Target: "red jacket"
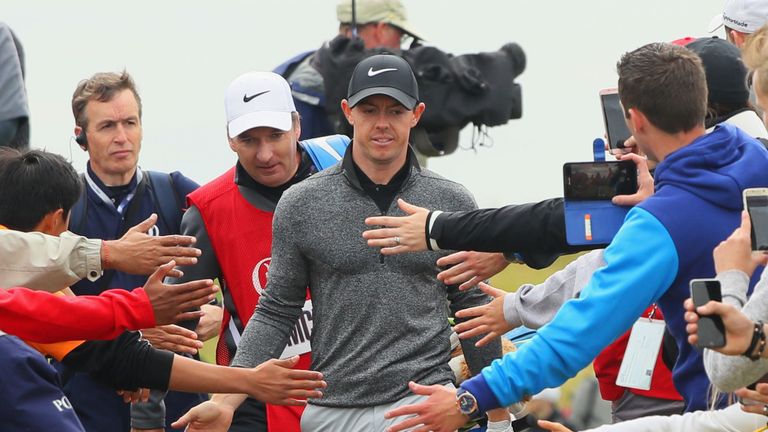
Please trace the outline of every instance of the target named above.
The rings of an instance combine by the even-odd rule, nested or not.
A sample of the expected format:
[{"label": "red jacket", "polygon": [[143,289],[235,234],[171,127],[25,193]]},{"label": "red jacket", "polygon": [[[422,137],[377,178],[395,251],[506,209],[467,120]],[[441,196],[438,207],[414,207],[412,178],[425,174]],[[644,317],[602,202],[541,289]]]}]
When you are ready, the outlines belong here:
[{"label": "red jacket", "polygon": [[125,331],[156,327],[156,323],[152,306],[142,287],[129,292],[119,289],[106,291],[97,296],[64,297],[41,291],[33,291],[26,288],[12,288],[7,290],[0,290],[0,329],[9,334],[34,342],[48,343],[80,339],[91,340],[106,340],[115,338]]},{"label": "red jacket", "polygon": [[[664,346],[660,347],[653,373],[649,390],[621,387],[616,384],[620,366],[623,360],[631,332],[630,329],[602,351],[594,361],[593,365],[599,384],[601,396],[604,400],[613,401],[620,399],[625,391],[651,398],[682,401],[683,399],[674,386],[671,372],[664,362],[661,351]],[[655,306],[651,306],[643,313],[642,317],[648,317]],[[654,318],[663,319],[661,312],[658,308],[654,314]]]}]

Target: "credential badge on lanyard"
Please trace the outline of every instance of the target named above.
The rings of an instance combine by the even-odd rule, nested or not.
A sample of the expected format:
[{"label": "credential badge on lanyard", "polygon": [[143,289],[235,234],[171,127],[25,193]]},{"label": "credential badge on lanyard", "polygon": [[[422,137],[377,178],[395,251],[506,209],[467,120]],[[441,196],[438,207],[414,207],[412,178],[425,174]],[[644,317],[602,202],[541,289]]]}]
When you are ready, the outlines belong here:
[{"label": "credential badge on lanyard", "polygon": [[660,349],[665,328],[665,321],[653,319],[657,309],[655,304],[648,318],[642,317],[633,325],[616,382],[617,386],[646,390],[650,389],[652,377]]}]

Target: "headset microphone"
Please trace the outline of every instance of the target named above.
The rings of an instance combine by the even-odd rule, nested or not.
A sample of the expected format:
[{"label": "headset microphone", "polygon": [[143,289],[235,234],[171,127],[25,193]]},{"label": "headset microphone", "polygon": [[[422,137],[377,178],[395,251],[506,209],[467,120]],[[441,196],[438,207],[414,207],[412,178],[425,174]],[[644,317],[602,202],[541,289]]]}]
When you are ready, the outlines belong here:
[{"label": "headset microphone", "polygon": [[76,143],[78,143],[85,150],[87,150],[87,138],[85,130],[86,129],[82,129],[80,133],[75,138]]}]

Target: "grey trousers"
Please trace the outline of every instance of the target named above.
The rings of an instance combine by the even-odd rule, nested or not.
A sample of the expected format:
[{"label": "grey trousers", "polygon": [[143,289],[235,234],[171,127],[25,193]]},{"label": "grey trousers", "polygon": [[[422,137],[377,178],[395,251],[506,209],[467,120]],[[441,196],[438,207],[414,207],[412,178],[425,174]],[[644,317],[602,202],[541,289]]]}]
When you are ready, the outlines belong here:
[{"label": "grey trousers", "polygon": [[[335,432],[339,431],[350,432],[383,432],[389,427],[406,419],[408,417],[400,417],[386,420],[383,415],[390,410],[402,406],[418,403],[426,400],[426,396],[410,395],[392,403],[376,406],[357,408],[340,408],[326,407],[310,404],[305,408],[301,420],[301,432]],[[451,382],[444,386],[450,389],[456,388]]]},{"label": "grey trousers", "polygon": [[635,394],[629,391],[625,391],[624,395],[619,399],[612,402],[612,417],[613,423],[617,423],[641,417],[658,415],[667,416],[683,413],[685,406],[684,401],[679,401],[660,399],[647,397]]}]

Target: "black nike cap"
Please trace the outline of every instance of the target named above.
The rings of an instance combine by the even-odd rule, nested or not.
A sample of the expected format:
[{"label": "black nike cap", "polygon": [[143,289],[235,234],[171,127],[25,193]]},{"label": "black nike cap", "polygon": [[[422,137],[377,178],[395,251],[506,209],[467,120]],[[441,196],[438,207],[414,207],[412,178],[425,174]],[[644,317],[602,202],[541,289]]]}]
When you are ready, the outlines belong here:
[{"label": "black nike cap", "polygon": [[395,55],[383,54],[369,57],[358,63],[353,72],[348,89],[347,101],[351,108],[367,97],[380,94],[392,97],[408,109],[412,110],[418,102],[418,85],[412,70],[407,61]]}]

